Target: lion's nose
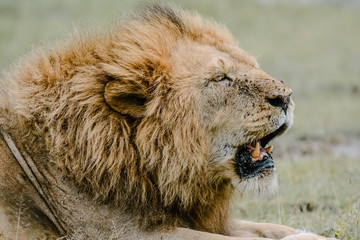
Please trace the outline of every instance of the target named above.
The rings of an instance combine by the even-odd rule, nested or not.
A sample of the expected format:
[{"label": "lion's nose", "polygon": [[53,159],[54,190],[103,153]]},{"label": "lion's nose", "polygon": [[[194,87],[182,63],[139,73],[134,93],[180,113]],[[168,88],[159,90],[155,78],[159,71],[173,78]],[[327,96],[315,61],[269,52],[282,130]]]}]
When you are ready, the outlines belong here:
[{"label": "lion's nose", "polygon": [[278,107],[283,109],[286,112],[290,102],[291,98],[290,99],[291,93],[287,95],[279,95],[267,96],[266,99],[267,102],[274,107]]}]

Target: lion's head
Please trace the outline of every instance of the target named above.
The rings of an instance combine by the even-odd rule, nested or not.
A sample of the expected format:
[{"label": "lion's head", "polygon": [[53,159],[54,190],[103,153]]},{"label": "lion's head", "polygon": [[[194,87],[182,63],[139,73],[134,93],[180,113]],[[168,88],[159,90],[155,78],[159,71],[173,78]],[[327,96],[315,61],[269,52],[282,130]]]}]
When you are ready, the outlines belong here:
[{"label": "lion's head", "polygon": [[290,97],[292,91],[281,82],[271,77],[261,70],[254,58],[240,48],[225,28],[182,10],[153,7],[121,26],[115,31],[95,39],[79,40],[71,45],[47,52],[46,56],[33,61],[30,74],[37,74],[32,88],[24,87],[22,91],[24,100],[21,104],[28,105],[28,113],[37,121],[36,126],[47,137],[46,146],[51,155],[66,174],[98,198],[107,201],[115,201],[128,212],[137,215],[143,227],[165,224],[179,224],[213,232],[224,232],[230,197],[234,187],[256,193],[272,189],[276,183],[276,174],[270,149],[266,147],[270,140],[287,130],[292,122],[294,105]]},{"label": "lion's head", "polygon": [[[207,168],[208,181],[229,181],[241,191],[246,190],[256,193],[272,189],[276,183],[276,175],[270,147],[266,148],[270,140],[286,131],[292,123],[294,105],[291,99],[291,90],[281,82],[268,75],[260,69],[255,59],[236,46],[228,33],[223,29],[198,22],[199,20],[182,12],[176,13],[166,10],[154,9],[145,17],[161,22],[160,29],[154,29],[151,34],[159,35],[151,38],[151,43],[146,42],[139,45],[150,44],[141,51],[148,51],[148,47],[154,48],[150,53],[140,52],[136,63],[130,60],[123,64],[140,64],[141,76],[134,79],[134,75],[127,73],[129,83],[124,83],[124,76],[113,74],[117,80],[107,83],[105,91],[105,99],[114,110],[122,114],[128,114],[139,120],[136,131],[136,144],[144,162],[144,166],[158,168],[161,183],[159,188],[178,183],[179,178],[185,173],[184,179],[198,178],[199,170]],[[164,190],[164,196],[177,194],[177,188],[172,185],[172,194],[168,189]],[[143,31],[150,26],[137,26]],[[114,71],[117,66],[112,66]],[[167,176],[169,171],[172,176]]]}]

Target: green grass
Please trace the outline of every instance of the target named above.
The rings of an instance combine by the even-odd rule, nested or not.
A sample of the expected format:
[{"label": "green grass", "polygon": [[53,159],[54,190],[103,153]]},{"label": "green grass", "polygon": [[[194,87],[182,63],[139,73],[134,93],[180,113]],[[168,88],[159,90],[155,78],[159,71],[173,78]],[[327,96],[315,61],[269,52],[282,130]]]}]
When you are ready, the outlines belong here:
[{"label": "green grass", "polygon": [[[234,210],[234,216],[260,222],[269,222],[289,225],[295,228],[306,229],[316,233],[334,237],[336,233],[338,237],[343,235],[348,237],[343,239],[357,239],[355,233],[360,237],[360,219],[353,220],[359,216],[360,200],[360,165],[357,159],[349,159],[337,158],[329,156],[297,157],[291,160],[280,160],[276,162],[279,177],[280,187],[278,193],[268,199],[260,199],[248,196],[241,197],[237,196],[234,200],[233,206]],[[354,234],[350,238],[351,230]]]},{"label": "green grass", "polygon": [[[360,171],[359,154],[348,158],[335,155],[330,151],[321,151],[310,156],[303,156],[299,148],[309,148],[313,140],[318,144],[343,141],[349,138],[355,139],[355,148],[360,148],[360,69],[359,65],[360,55],[360,7],[340,4],[345,1],[329,1],[335,3],[301,4],[301,0],[293,1],[276,0],[272,1],[234,0],[215,1],[207,0],[177,0],[171,2],[223,23],[233,32],[241,47],[257,57],[263,69],[271,75],[283,81],[293,89],[293,96],[296,103],[295,120],[293,127],[286,135],[275,142],[275,149],[281,150],[281,160],[277,161],[281,187],[277,197],[266,201],[249,198],[234,201],[234,209],[235,215],[258,221],[267,221],[288,224],[297,228],[305,228],[318,233],[322,233],[332,236],[336,233],[340,239],[359,239],[359,207]],[[67,0],[57,1],[35,0],[1,0],[0,5],[0,71],[7,69],[11,62],[37,45],[66,37],[76,28],[84,29],[100,29],[108,25],[142,5],[143,1],[125,0],[109,0],[105,1],[85,0]],[[300,211],[301,206],[311,206],[311,211]],[[166,1],[154,1],[162,4]]]}]

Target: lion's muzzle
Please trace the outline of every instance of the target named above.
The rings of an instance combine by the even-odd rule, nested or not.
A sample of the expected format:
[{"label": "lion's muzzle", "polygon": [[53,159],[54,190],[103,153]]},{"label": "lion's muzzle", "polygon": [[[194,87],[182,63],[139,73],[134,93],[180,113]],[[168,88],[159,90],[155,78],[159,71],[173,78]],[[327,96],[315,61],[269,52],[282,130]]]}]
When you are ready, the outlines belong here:
[{"label": "lion's muzzle", "polygon": [[234,160],[235,170],[239,177],[247,179],[253,177],[266,170],[271,169],[275,167],[273,159],[271,155],[272,147],[273,146],[265,147],[271,140],[285,132],[289,126],[285,123],[275,131],[267,135],[261,139],[256,140],[251,143],[238,147]]}]

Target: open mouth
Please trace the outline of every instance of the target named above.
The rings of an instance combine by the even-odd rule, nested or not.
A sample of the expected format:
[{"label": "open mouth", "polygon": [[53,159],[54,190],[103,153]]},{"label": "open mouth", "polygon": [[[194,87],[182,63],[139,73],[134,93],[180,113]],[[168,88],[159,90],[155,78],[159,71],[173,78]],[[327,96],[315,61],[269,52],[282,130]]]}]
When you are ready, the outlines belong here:
[{"label": "open mouth", "polygon": [[271,155],[273,147],[271,146],[266,147],[271,140],[285,132],[288,127],[286,123],[279,128],[273,132],[267,135],[261,139],[257,139],[249,143],[242,146],[238,147],[235,158],[235,168],[236,172],[240,177],[245,178],[250,178],[255,176],[259,173],[273,168],[275,167],[273,159]]}]

